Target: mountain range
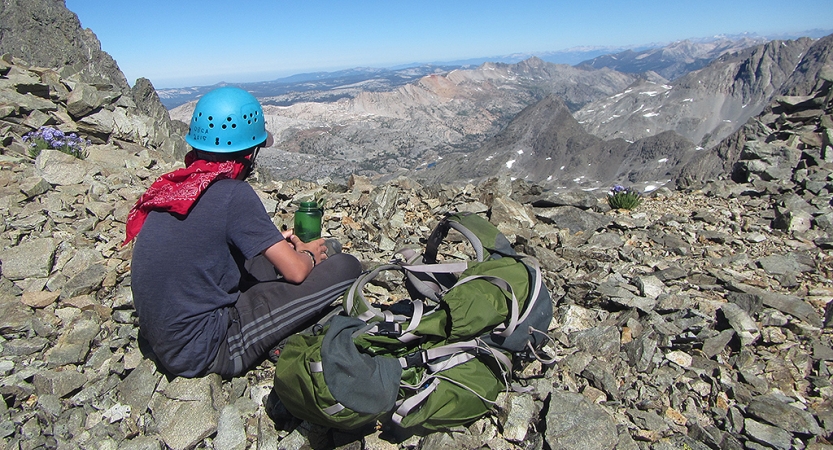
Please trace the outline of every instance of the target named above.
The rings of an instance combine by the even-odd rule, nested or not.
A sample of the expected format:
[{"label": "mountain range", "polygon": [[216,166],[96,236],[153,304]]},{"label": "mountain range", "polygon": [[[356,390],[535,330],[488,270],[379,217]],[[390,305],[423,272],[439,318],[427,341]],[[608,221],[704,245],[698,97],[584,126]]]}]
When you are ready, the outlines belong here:
[{"label": "mountain range", "polygon": [[[799,67],[829,64],[823,51],[811,51],[829,45],[829,36],[818,40],[807,38],[777,40],[751,45],[750,39],[679,42],[665,48],[644,50],[639,58],[627,51],[616,57],[600,57],[574,66],[550,63],[535,57],[513,64],[487,62],[477,67],[446,71],[435,65],[430,73],[394,87],[388,74],[356,83],[338,85],[329,75],[307,76],[308,91],[261,97],[277,145],[262,155],[262,164],[279,178],[288,177],[344,179],[354,173],[386,180],[404,173],[427,182],[470,181],[500,173],[537,183],[548,189],[594,189],[624,182],[648,189],[674,182],[692,160],[700,160],[729,136],[764,110],[800,72]],[[170,110],[172,118],[188,121],[194,101]],[[703,63],[712,56],[707,65],[679,76],[679,72]],[[721,173],[701,172],[698,177],[717,177]],[[636,73],[625,72],[649,67],[653,70]]]},{"label": "mountain range", "polygon": [[[653,71],[670,80],[704,66],[714,59],[725,53],[768,42],[775,38],[749,34],[742,34],[683,40],[670,43],[656,43],[630,47],[612,46],[585,46],[556,51],[529,53],[518,53],[507,55],[428,63],[413,63],[390,68],[352,68],[340,71],[303,73],[268,81],[248,83],[221,83],[210,86],[195,86],[158,89],[158,93],[164,105],[170,109],[197,98],[207,91],[223,85],[234,85],[248,90],[258,97],[264,97],[288,94],[287,101],[320,101],[333,100],[333,96],[301,96],[306,92],[331,89],[356,83],[374,80],[373,86],[379,90],[383,90],[409,83],[420,77],[434,73],[443,73],[456,69],[471,69],[486,63],[500,63],[513,64],[535,57],[547,62],[579,66],[592,69],[606,67],[622,72],[636,74]],[[801,37],[819,38],[830,34],[830,30],[811,30],[801,34],[778,37],[782,39],[793,39]]]},{"label": "mountain range", "polygon": [[[438,162],[447,154],[474,150],[503,129],[520,111],[550,94],[558,95],[573,111],[594,100],[614,95],[636,81],[636,76],[607,69],[589,71],[566,65],[557,65],[533,58],[516,64],[486,63],[475,69],[454,70],[444,74],[432,74],[388,91],[363,90],[356,86],[329,90],[330,94],[356,90],[355,95],[332,102],[297,102],[287,106],[277,106],[272,103],[284,97],[262,97],[268,127],[276,139],[276,160],[284,167],[290,161],[293,175],[314,179],[326,176],[342,179],[353,173],[370,176],[395,174],[404,169],[419,169]],[[186,121],[190,118],[194,101],[170,110],[171,118]],[[308,155],[314,156],[318,164],[301,164]]]},{"label": "mountain range", "polygon": [[[831,35],[818,40],[803,38],[791,41],[773,41],[721,56],[703,68],[667,83],[641,79],[615,95],[589,104],[572,114],[556,99],[545,99],[523,111],[502,131],[473,152],[448,156],[422,176],[431,181],[478,178],[499,173],[537,183],[552,188],[603,188],[613,183],[630,184],[649,190],[665,184],[674,184],[681,179],[705,181],[728,175],[744,146],[737,137],[727,140],[747,123],[756,124],[761,113],[772,114],[772,102],[791,103],[805,101],[833,76],[831,53],[833,39]],[[758,139],[769,140],[766,130],[760,130]],[[781,96],[797,97],[785,101]]]}]

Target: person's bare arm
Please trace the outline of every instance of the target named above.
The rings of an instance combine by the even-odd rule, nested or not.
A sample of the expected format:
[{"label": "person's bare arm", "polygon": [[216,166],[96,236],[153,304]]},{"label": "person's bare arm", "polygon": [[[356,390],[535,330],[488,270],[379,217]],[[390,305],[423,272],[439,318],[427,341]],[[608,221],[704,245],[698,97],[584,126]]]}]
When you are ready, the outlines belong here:
[{"label": "person's bare arm", "polygon": [[[271,246],[264,252],[264,256],[275,266],[278,271],[287,281],[297,284],[303,282],[312,270],[314,266],[313,261],[317,264],[327,258],[324,240],[320,239],[306,243],[302,242],[299,238],[290,232],[284,232],[285,239]],[[309,253],[313,254],[311,258]]]}]

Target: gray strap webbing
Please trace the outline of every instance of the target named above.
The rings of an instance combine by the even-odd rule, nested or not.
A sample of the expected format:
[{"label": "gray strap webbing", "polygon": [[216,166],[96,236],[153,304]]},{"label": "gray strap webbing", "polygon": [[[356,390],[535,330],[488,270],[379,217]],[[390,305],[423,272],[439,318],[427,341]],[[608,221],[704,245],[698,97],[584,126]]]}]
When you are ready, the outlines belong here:
[{"label": "gray strap webbing", "polygon": [[[466,262],[462,261],[458,262],[431,264],[423,264],[403,265],[402,269],[404,269],[407,277],[413,286],[419,293],[432,300],[440,302],[440,294],[444,293],[445,289],[437,280],[434,274],[441,273],[459,273],[464,271],[469,267]],[[419,278],[413,274],[418,273],[427,275],[427,277]]]},{"label": "gray strap webbing", "polygon": [[415,408],[425,401],[430,394],[435,391],[441,380],[435,378],[426,388],[413,396],[402,402],[392,416],[392,420],[399,426],[401,426],[402,419],[410,413]]},{"label": "gray strap webbing", "polygon": [[453,220],[448,221],[449,226],[464,235],[471,244],[475,251],[477,261],[482,263],[484,256],[484,250],[483,246],[481,242],[474,233],[464,226],[458,222]]},{"label": "gray strap webbing", "polygon": [[[345,409],[343,405],[337,402],[336,404],[321,410],[328,415],[333,415]],[[310,372],[315,373],[319,373],[323,372],[323,366],[322,362],[318,361],[310,361],[309,364]]]},{"label": "gray strap webbing", "polygon": [[424,312],[424,304],[421,300],[411,301],[414,309],[411,321],[408,327],[403,333],[407,333],[411,332],[417,328],[421,322]]},{"label": "gray strap webbing", "polygon": [[369,323],[364,326],[357,329],[351,333],[351,337],[354,339],[364,334],[376,334],[379,329],[378,322],[372,322],[374,323]]},{"label": "gray strap webbing", "polygon": [[540,294],[543,284],[542,274],[540,264],[536,258],[525,256],[521,260],[534,269],[534,276],[533,285],[530,290],[531,292],[525,307],[524,313],[519,319],[520,323],[524,322],[528,317],[532,310]]},{"label": "gray strap webbing", "polygon": [[336,404],[329,407],[323,409],[322,411],[327,414],[329,415],[333,415],[345,409],[345,408],[342,404],[338,403],[336,403]]},{"label": "gray strap webbing", "polygon": [[426,350],[428,361],[434,360],[441,357],[455,354],[462,351],[476,350],[480,352],[486,351],[490,354],[505,368],[508,373],[512,373],[513,365],[511,359],[501,352],[478,340],[472,340],[468,341],[460,342],[445,345]]},{"label": "gray strap webbing", "polygon": [[[364,296],[363,289],[365,285],[385,270],[402,270],[402,266],[397,264],[388,264],[379,266],[359,277],[351,286],[344,297],[343,306],[346,314],[352,316],[354,313],[354,301],[357,296],[365,307],[365,311],[355,316],[366,322],[376,318],[389,322],[404,322],[410,318],[399,315],[395,315],[387,310],[382,310],[373,306],[368,299]],[[410,325],[407,329],[413,329]]]},{"label": "gray strap webbing", "polygon": [[449,358],[437,363],[433,364],[428,364],[427,367],[431,373],[441,372],[450,369],[454,367],[465,363],[477,357],[474,354],[466,352],[456,354]]},{"label": "gray strap webbing", "polygon": [[401,270],[400,265],[390,264],[379,266],[359,277],[351,286],[344,298],[344,310],[347,315],[353,315],[354,300],[356,296],[360,299],[367,311],[371,312],[374,316],[382,318],[384,317],[383,313],[379,309],[372,306],[363,293],[363,289],[366,283],[375,278],[378,274],[384,270],[389,270],[394,269]]},{"label": "gray strap webbing", "polygon": [[411,248],[402,248],[396,251],[394,254],[398,253],[404,257],[406,261],[410,263],[414,261],[419,258],[422,254],[416,250]]},{"label": "gray strap webbing", "polygon": [[367,321],[377,316],[371,311],[365,311],[365,312],[357,316],[357,318],[366,322]]},{"label": "gray strap webbing", "polygon": [[401,266],[406,271],[425,273],[457,273],[465,271],[468,267],[468,263],[464,261],[460,261],[458,262],[454,262],[431,264],[418,264]]},{"label": "gray strap webbing", "polygon": [[[423,364],[449,356],[453,356],[467,352],[480,353],[484,352],[488,353],[492,356],[504,367],[506,372],[511,373],[513,369],[512,360],[501,352],[478,340],[471,340],[469,341],[459,342],[445,345],[425,350],[422,351],[423,359]],[[405,357],[400,357],[399,360],[401,367],[408,369],[409,365]],[[458,361],[456,365],[462,364],[467,361]],[[444,371],[454,366],[446,366],[443,369]],[[442,363],[433,363],[439,365]]]},{"label": "gray strap webbing", "polygon": [[323,366],[322,362],[318,361],[310,361],[309,364],[310,372],[315,373],[319,373],[323,372]]},{"label": "gray strap webbing", "polygon": [[[539,351],[534,348],[531,341],[527,341],[526,345],[532,356],[537,360],[543,364],[547,365],[555,363],[557,359],[555,355],[549,358],[545,358],[539,355]],[[548,334],[542,331],[536,329],[530,326],[529,329],[529,334],[531,335],[535,333],[541,334],[548,342],[552,342],[553,340]]]},{"label": "gray strap webbing", "polygon": [[408,326],[397,339],[405,344],[421,338],[412,332],[420,325],[424,312],[424,303],[418,299],[412,302],[414,310],[411,320]]}]

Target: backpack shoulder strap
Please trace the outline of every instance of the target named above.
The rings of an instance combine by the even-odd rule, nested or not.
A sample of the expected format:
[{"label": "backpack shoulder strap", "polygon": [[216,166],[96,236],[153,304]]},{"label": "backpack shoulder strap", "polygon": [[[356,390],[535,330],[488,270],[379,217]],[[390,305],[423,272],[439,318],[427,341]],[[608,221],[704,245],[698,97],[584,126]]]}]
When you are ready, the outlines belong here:
[{"label": "backpack shoulder strap", "polygon": [[428,239],[425,254],[425,262],[431,263],[436,261],[439,246],[452,228],[460,232],[470,243],[475,251],[477,261],[481,261],[495,253],[504,256],[513,256],[517,254],[504,234],[485,218],[477,214],[469,212],[459,212],[447,214],[434,229]]},{"label": "backpack shoulder strap", "polygon": [[450,288],[449,284],[453,283],[454,279],[444,282],[436,275],[441,274],[455,274],[463,272],[468,268],[468,264],[462,260],[457,262],[429,264],[421,264],[403,265],[402,267],[411,286],[420,294],[435,302],[439,302],[442,295]]},{"label": "backpack shoulder strap", "polygon": [[438,224],[432,232],[427,241],[424,259],[425,263],[435,263],[439,248],[442,242],[447,236],[449,230],[454,229],[461,233],[469,242],[474,249],[477,261],[483,261],[486,255],[484,249],[484,245],[479,235],[494,235],[495,232],[499,233],[496,228],[483,218],[473,213],[463,212],[459,213],[447,214]]},{"label": "backpack shoulder strap", "polygon": [[397,264],[384,264],[378,266],[371,270],[360,275],[353,283],[344,295],[343,306],[345,313],[349,316],[358,318],[365,321],[375,318],[379,320],[392,319],[392,313],[379,309],[372,305],[368,299],[364,296],[363,289],[366,284],[377,276],[383,271],[388,270],[401,270],[401,265]]}]

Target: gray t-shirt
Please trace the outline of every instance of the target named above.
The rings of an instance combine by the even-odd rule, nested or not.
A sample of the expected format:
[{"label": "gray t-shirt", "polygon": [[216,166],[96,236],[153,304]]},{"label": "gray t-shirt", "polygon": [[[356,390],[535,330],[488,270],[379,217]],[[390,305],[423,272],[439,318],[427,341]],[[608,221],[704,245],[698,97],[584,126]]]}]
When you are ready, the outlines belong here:
[{"label": "gray t-shirt", "polygon": [[200,376],[215,357],[221,342],[225,339],[230,319],[228,310],[237,300],[245,260],[253,258],[284,238],[270,219],[254,190],[244,181],[226,179],[215,182],[203,193],[186,217],[158,211],[151,212],[137,237],[133,253],[131,272],[134,305],[139,316],[140,330],[165,368],[173,374],[190,377]]}]

